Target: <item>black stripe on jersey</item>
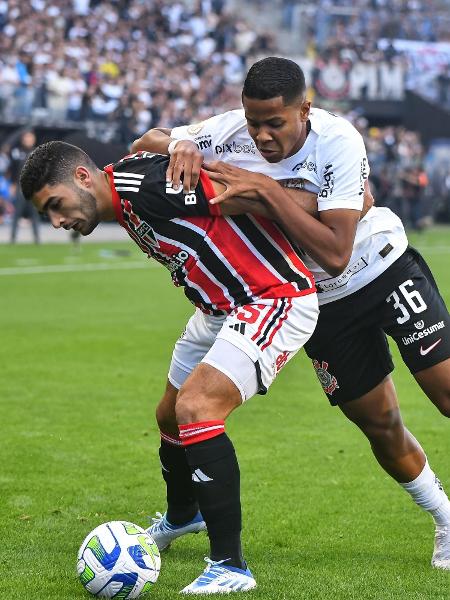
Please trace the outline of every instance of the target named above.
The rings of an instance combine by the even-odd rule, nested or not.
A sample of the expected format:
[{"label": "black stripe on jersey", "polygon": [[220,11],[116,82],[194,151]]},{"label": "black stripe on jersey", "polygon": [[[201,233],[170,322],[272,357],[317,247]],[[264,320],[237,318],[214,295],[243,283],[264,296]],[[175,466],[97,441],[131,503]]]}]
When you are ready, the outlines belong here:
[{"label": "black stripe on jersey", "polygon": [[270,321],[266,326],[260,337],[256,343],[260,346],[264,343],[268,336],[272,328],[275,324],[280,316],[283,314],[286,304],[286,300],[282,297],[280,306],[273,316]]},{"label": "black stripe on jersey", "polygon": [[214,316],[221,316],[227,313],[223,310],[214,309],[211,304],[207,303],[196,289],[189,287],[184,287],[184,292],[187,299],[192,303],[203,311],[213,315]]},{"label": "black stripe on jersey", "polygon": [[228,292],[229,295],[237,305],[252,303],[255,299],[253,296],[248,294],[240,281],[236,278],[222,261],[220,257],[216,255],[205,240],[204,236],[181,223],[176,223],[172,221],[159,221],[152,223],[154,231],[170,240],[174,240],[174,245],[177,245],[177,241],[192,249],[193,251],[198,252],[199,262],[207,268]]},{"label": "black stripe on jersey", "polygon": [[282,277],[287,281],[292,283],[296,283],[300,291],[311,288],[309,280],[291,268],[288,262],[274,245],[270,243],[269,239],[260,232],[258,228],[249,217],[242,215],[240,216],[229,217],[237,226],[254,247],[258,250],[261,255],[272,267]]}]

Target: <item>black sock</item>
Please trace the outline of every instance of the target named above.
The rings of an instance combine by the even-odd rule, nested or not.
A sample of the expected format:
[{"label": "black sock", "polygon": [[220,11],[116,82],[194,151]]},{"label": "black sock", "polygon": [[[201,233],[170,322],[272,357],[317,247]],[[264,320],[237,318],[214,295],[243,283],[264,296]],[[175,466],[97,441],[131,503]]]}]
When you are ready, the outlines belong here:
[{"label": "black sock", "polygon": [[167,493],[167,520],[174,525],[180,525],[186,523],[194,518],[198,510],[198,504],[193,485],[191,470],[188,464],[184,447],[171,444],[161,438],[161,445],[159,450],[159,454],[162,466],[162,474],[166,483]]},{"label": "black sock", "polygon": [[193,481],[201,512],[207,525],[211,551],[210,558],[215,561],[227,559],[226,565],[242,568],[246,568],[242,553],[240,537],[241,529],[240,478],[239,466],[232,443],[225,433],[216,437],[186,446],[186,454],[188,462],[191,468]]}]

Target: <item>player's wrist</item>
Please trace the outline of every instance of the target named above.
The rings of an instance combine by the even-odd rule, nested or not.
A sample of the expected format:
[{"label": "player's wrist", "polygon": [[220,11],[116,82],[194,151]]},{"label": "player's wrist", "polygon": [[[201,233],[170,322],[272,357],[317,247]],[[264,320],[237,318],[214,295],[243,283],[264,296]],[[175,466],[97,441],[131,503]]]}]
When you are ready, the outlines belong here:
[{"label": "player's wrist", "polygon": [[172,155],[174,152],[178,143],[182,141],[181,139],[171,139],[171,140],[168,145],[167,149],[168,155]]}]

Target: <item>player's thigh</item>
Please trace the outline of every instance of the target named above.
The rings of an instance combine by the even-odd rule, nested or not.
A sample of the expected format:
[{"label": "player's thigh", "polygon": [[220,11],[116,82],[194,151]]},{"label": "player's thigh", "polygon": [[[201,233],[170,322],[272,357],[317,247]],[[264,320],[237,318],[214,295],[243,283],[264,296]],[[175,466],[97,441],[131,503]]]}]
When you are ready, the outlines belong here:
[{"label": "player's thigh", "polygon": [[[450,356],[450,316],[427,265],[416,251],[409,248],[401,259],[401,268],[391,282],[391,288],[385,299],[383,311],[383,328],[396,342],[403,360],[412,374],[414,374],[419,382],[429,389],[430,393],[438,386],[448,390],[448,377],[446,373]],[[433,374],[432,367],[437,367],[434,371],[436,378],[435,385],[431,386]]]},{"label": "player's thigh", "polygon": [[379,385],[394,368],[385,334],[371,315],[372,311],[366,312],[361,294],[353,294],[345,299],[325,305],[321,310],[317,328],[305,347],[308,356],[312,361],[317,376],[325,394],[332,405],[340,405],[354,400],[363,396]]},{"label": "player's thigh", "polygon": [[[217,336],[217,341],[205,357],[203,361],[228,374],[240,390],[243,401],[257,393],[264,394],[282,369],[304,345],[313,333],[318,317],[318,306],[316,294],[311,294],[300,297],[263,300],[237,308],[227,317]],[[226,343],[230,349],[234,347],[235,351],[224,352],[219,349]]]},{"label": "player's thigh", "polygon": [[225,317],[214,317],[206,315],[197,309],[188,322],[185,329],[176,343],[172,355],[168,378],[173,387],[179,390],[197,365],[198,365],[214,343],[217,334],[221,327]]}]

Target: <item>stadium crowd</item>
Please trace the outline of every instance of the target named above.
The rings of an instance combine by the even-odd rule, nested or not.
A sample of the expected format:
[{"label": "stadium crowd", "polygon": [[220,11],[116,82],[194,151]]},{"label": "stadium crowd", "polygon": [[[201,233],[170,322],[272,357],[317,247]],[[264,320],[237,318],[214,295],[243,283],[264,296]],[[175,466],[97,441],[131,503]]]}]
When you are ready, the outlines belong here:
[{"label": "stadium crowd", "polygon": [[[278,52],[273,34],[260,33],[240,16],[234,0],[199,0],[170,2],[157,0],[0,0],[0,120],[6,122],[70,124],[75,127],[89,127],[101,141],[113,141],[127,146],[151,126],[171,127],[198,120],[240,105],[241,84],[248,65],[262,55]],[[290,0],[278,0],[279,15],[285,30],[296,28],[299,33],[298,39],[305,40],[304,56],[311,69],[306,70],[318,106],[324,100],[338,101],[343,98],[402,98],[406,61],[390,42],[380,48],[379,38],[403,37],[411,40],[444,41],[450,39],[450,22],[442,0],[320,0],[315,3]],[[379,201],[389,204],[416,226],[424,209],[408,211],[398,207],[402,190],[411,183],[411,168],[422,170],[424,150],[416,134],[397,128],[376,129],[361,125],[361,131],[366,139]],[[9,213],[8,148],[0,142],[0,213]],[[260,13],[271,14],[278,3],[266,0],[253,0]],[[413,186],[413,196],[426,197],[425,179],[421,176],[418,190]],[[441,76],[441,92],[448,95],[448,78]],[[394,190],[391,184],[395,175],[397,183]],[[414,161],[408,154],[414,147]],[[423,206],[423,199],[413,205]]]}]

